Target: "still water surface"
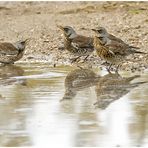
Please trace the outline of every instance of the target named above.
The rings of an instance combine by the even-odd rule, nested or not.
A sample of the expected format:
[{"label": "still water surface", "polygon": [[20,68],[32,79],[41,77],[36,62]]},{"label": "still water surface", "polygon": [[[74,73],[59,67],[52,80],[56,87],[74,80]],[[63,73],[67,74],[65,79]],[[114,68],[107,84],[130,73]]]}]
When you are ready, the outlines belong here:
[{"label": "still water surface", "polygon": [[10,66],[0,67],[0,146],[41,146],[39,147],[48,146],[95,146],[143,146],[148,147],[148,84],[143,82],[148,81],[148,73],[146,72],[137,76],[138,73],[120,72],[120,74],[110,74],[105,71],[99,71],[99,69],[85,69],[70,67],[60,67],[52,68],[48,66],[48,64],[27,64],[19,64]]}]

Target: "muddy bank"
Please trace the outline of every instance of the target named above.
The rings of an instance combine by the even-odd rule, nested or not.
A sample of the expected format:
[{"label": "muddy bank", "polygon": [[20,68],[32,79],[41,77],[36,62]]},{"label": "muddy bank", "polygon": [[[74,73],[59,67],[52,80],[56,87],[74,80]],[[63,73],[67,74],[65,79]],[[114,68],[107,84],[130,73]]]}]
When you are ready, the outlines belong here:
[{"label": "muddy bank", "polygon": [[[56,64],[57,65],[65,64],[67,65],[71,64],[69,58],[73,57],[66,51],[59,51],[58,47],[62,45],[63,41],[60,30],[58,30],[56,26],[57,24],[64,25],[69,25],[75,28],[78,33],[88,36],[93,36],[93,32],[90,31],[90,28],[93,28],[99,25],[106,27],[109,32],[121,38],[128,43],[132,45],[140,47],[140,51],[147,52],[148,42],[148,2],[0,2],[0,17],[1,21],[0,26],[0,41],[8,41],[12,42],[17,40],[21,38],[31,38],[31,39],[26,49],[26,52],[24,56],[19,62],[48,62],[52,65]],[[137,55],[128,58],[132,59],[132,60],[122,65],[122,69],[136,71],[143,71],[148,69],[148,55]],[[85,64],[94,67],[102,67],[100,59],[96,56],[95,52],[93,53]],[[83,64],[79,63],[79,65],[85,65]]]}]

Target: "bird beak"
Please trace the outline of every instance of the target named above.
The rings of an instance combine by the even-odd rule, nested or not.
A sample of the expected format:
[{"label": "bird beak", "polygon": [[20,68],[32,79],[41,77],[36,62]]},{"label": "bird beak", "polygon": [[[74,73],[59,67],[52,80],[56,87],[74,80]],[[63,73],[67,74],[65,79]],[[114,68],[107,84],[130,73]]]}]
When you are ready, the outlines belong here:
[{"label": "bird beak", "polygon": [[91,29],[92,31],[97,32],[97,30],[95,29]]},{"label": "bird beak", "polygon": [[64,31],[64,28],[62,26],[58,25],[57,26],[60,30]]},{"label": "bird beak", "polygon": [[28,39],[24,40],[24,41],[27,45],[28,41],[30,41],[30,38],[26,38]]}]

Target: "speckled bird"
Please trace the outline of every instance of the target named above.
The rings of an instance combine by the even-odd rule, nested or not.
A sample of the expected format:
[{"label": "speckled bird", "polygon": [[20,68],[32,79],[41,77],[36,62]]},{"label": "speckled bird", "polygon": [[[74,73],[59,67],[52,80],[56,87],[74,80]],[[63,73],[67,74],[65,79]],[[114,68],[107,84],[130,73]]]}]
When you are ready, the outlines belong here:
[{"label": "speckled bird", "polygon": [[68,26],[59,26],[57,27],[61,29],[59,30],[62,30],[64,37],[64,45],[65,49],[69,51],[69,52],[75,56],[78,56],[71,62],[75,62],[78,59],[83,56],[85,56],[85,59],[83,60],[86,60],[90,54],[94,51],[93,40],[93,38],[84,36],[77,34],[75,30],[72,27]]},{"label": "speckled bird", "polygon": [[25,50],[26,44],[28,40],[28,39],[24,40],[21,40],[14,43],[4,42],[0,43],[0,63],[5,64],[12,64],[17,61],[21,59],[23,56]]},{"label": "speckled bird", "polygon": [[95,29],[91,29],[97,33],[97,36],[102,37],[106,37],[110,39],[111,41],[115,42],[115,41],[124,45],[125,46],[129,47],[130,48],[139,49],[139,47],[137,47],[129,45],[126,43],[121,39],[107,32],[107,30],[103,27],[98,27]]},{"label": "speckled bird", "polygon": [[112,40],[109,38],[105,36],[100,36],[100,34],[98,34],[98,31],[94,29],[91,29],[96,32],[96,35],[94,37],[94,47],[96,50],[97,55],[102,59],[109,63],[110,63],[108,70],[109,72],[112,65],[116,65],[117,67],[116,66],[116,71],[118,71],[119,66],[123,64],[122,63],[126,60],[128,55],[137,53],[138,54],[147,54],[145,53],[140,51],[134,50],[136,49],[132,47],[134,46],[131,46],[122,42],[116,40]]},{"label": "speckled bird", "polygon": [[81,68],[80,69],[76,69],[74,70],[69,73],[68,74],[65,79],[65,93],[63,99],[60,101],[67,99],[71,99],[75,97],[78,91],[82,90],[86,88],[92,87],[93,86],[99,81],[100,77],[101,76],[99,76],[93,71],[89,69],[85,69]]},{"label": "speckled bird", "polygon": [[98,108],[105,109],[113,102],[121,98],[131,91],[133,89],[141,84],[144,84],[148,82],[131,82],[135,79],[140,77],[140,75],[137,75],[129,77],[123,77],[117,73],[108,73],[108,74],[101,77],[99,82],[97,84],[95,90],[97,98],[97,102],[94,103],[95,107]]}]

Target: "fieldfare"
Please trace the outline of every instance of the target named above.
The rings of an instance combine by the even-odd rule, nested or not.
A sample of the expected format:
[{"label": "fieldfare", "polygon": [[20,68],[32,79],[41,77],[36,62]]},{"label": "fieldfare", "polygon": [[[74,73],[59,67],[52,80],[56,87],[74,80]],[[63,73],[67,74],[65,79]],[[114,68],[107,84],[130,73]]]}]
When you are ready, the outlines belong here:
[{"label": "fieldfare", "polygon": [[76,69],[72,71],[66,76],[65,81],[65,92],[64,96],[62,100],[69,99],[71,99],[75,97],[78,91],[82,90],[86,88],[92,87],[92,86],[96,85],[100,78],[100,76],[99,76],[92,71],[93,70],[87,69],[79,68],[81,69]]},{"label": "fieldfare", "polygon": [[94,103],[95,107],[98,108],[105,109],[113,102],[119,99],[128,93],[133,89],[141,84],[148,83],[146,82],[137,82],[131,83],[131,81],[135,79],[140,77],[140,75],[137,75],[129,77],[123,77],[121,76],[117,73],[110,73],[106,75],[105,75],[99,79],[101,80],[97,83],[95,90],[97,98],[97,102]]},{"label": "fieldfare", "polygon": [[24,53],[27,41],[29,40],[27,39],[25,40],[18,41],[14,43],[4,42],[0,43],[0,63],[5,64],[12,64],[17,61],[21,59]]},{"label": "fieldfare", "polygon": [[124,41],[117,37],[107,32],[107,30],[103,27],[98,27],[95,29],[91,29],[97,33],[97,36],[102,37],[106,37],[110,39],[112,41],[116,41],[129,47],[130,48],[140,49],[138,48],[140,47],[131,46],[125,43]]},{"label": "fieldfare", "polygon": [[56,26],[62,30],[64,37],[64,46],[66,50],[67,50],[75,56],[77,56],[77,58],[75,58],[72,62],[76,61],[78,59],[83,56],[85,56],[84,62],[88,57],[94,50],[93,42],[93,38],[84,36],[77,34],[73,28],[69,26]]},{"label": "fieldfare", "polygon": [[5,85],[10,85],[14,83],[20,84],[23,85],[27,85],[27,83],[26,79],[22,78],[23,79],[19,78],[19,79],[13,77],[23,76],[24,74],[24,70],[19,66],[17,66],[12,64],[8,64],[4,66],[0,66],[0,85],[7,86]]},{"label": "fieldfare", "polygon": [[94,37],[94,47],[96,50],[98,56],[102,59],[111,64],[110,65],[108,69],[109,72],[112,65],[117,65],[116,70],[117,72],[120,65],[122,65],[122,64],[126,59],[126,58],[128,55],[137,53],[140,54],[146,54],[146,53],[138,51],[133,48],[133,46],[128,46],[130,45],[126,44],[123,42],[115,40],[111,40],[111,39],[105,36],[100,36],[100,34],[98,34],[98,31],[94,29],[91,29],[96,32],[96,35]]}]

